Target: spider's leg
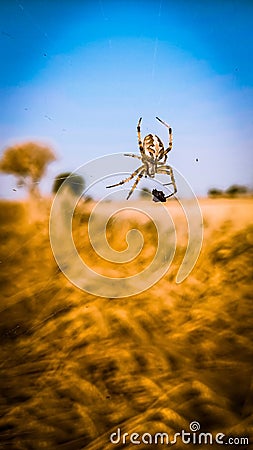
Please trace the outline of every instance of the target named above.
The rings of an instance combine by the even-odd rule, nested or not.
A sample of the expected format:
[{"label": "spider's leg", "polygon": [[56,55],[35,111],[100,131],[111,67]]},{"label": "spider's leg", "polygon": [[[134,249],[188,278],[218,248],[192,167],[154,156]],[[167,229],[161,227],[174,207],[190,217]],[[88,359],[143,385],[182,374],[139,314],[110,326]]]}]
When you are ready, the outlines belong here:
[{"label": "spider's leg", "polygon": [[118,186],[123,184],[129,181],[137,175],[140,171],[144,170],[143,167],[144,166],[141,166],[135,170],[130,176],[123,180],[118,183],[114,184],[115,185],[106,186],[106,188],[110,188]]},{"label": "spider's leg", "polygon": [[142,170],[138,175],[138,176],[135,181],[135,182],[132,187],[127,197],[127,201],[129,199],[136,187],[139,182],[143,176],[143,174],[145,170],[146,169],[142,169]]},{"label": "spider's leg", "polygon": [[173,193],[165,197],[168,198],[172,196],[177,193],[177,188],[173,171],[172,167],[168,165],[163,165],[165,166],[159,167],[158,166],[157,173],[162,173],[170,175],[171,181],[170,183],[163,184],[165,185],[163,186],[172,184],[174,189]]},{"label": "spider's leg", "polygon": [[165,156],[165,158],[164,162],[166,162],[167,158],[167,155],[170,150],[171,152],[172,147],[173,137],[172,133],[172,129],[168,124],[157,117],[155,118],[168,128],[169,136],[169,142],[168,146],[160,157],[159,159],[160,159]]},{"label": "spider's leg", "polygon": [[169,144],[169,147],[165,149],[163,155],[161,156],[165,158],[164,159],[163,163],[166,163],[168,155],[168,154],[172,149],[172,133],[170,138],[171,140]]},{"label": "spider's leg", "polygon": [[170,126],[165,122],[156,116],[156,119],[159,121],[168,128],[170,128]]},{"label": "spider's leg", "polygon": [[141,155],[144,155],[144,151],[141,137],[141,128],[140,126],[142,119],[141,117],[138,122],[137,128],[138,142],[139,148]]},{"label": "spider's leg", "polygon": [[124,156],[127,156],[136,158],[141,160],[142,158],[139,156],[135,154],[124,154]]}]

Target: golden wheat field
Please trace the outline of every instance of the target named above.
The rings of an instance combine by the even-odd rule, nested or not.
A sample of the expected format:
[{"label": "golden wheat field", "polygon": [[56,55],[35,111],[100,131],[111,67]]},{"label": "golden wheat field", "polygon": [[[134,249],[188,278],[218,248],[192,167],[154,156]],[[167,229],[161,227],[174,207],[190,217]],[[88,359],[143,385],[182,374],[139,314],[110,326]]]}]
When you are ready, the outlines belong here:
[{"label": "golden wheat field", "polygon": [[[0,324],[1,348],[0,448],[7,449],[93,450],[135,448],[145,449],[167,448],[165,443],[147,441],[157,433],[167,433],[171,438],[182,429],[189,433],[189,424],[194,421],[200,422],[201,432],[237,437],[249,437],[249,443],[238,442],[227,448],[250,449],[253,441],[253,384],[252,380],[253,338],[252,316],[253,243],[252,199],[200,199],[204,222],[204,239],[201,254],[193,270],[183,283],[175,284],[175,278],[187,241],[179,238],[175,257],[168,273],[151,288],[135,296],[124,298],[104,298],[85,293],[71,284],[58,268],[51,251],[48,228],[49,202],[42,200],[37,218],[33,217],[28,203],[2,201],[0,210],[1,244],[1,315]],[[118,219],[115,230],[113,222],[108,224],[108,238],[117,250],[122,250],[126,231],[138,222],[145,240],[142,262],[145,266],[156,243],[152,224],[129,214]],[[99,262],[92,252],[86,236],[90,205],[84,203],[75,213],[75,238],[81,254],[85,255],[96,270],[110,270],[108,263]],[[206,445],[186,444],[177,439],[174,449],[195,448],[223,448],[217,443]],[[173,209],[180,236],[181,216],[173,202],[168,202],[168,207]],[[146,439],[137,444],[130,441],[130,436],[134,432]],[[120,443],[112,443],[109,437],[121,429]],[[129,270],[138,270],[138,262],[132,261]],[[126,433],[125,444],[121,436]],[[116,264],[111,270],[116,273]]]}]

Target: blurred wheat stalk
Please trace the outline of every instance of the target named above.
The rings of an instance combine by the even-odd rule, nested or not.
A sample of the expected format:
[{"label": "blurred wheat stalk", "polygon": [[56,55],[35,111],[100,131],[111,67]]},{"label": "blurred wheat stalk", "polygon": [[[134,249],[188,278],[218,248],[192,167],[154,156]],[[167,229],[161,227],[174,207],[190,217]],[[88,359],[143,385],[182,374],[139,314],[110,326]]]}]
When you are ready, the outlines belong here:
[{"label": "blurred wheat stalk", "polygon": [[[52,255],[48,235],[48,207],[44,204],[44,219],[30,224],[25,204],[1,203],[0,214],[2,243],[1,258],[1,288],[2,292],[1,315],[1,399],[0,440],[2,445],[14,449],[110,449],[109,435],[120,425],[123,432],[167,432],[171,435],[183,428],[187,430],[190,422],[195,419],[201,423],[201,431],[222,432],[227,434],[252,436],[252,405],[253,395],[252,372],[252,283],[253,227],[251,217],[252,199],[241,200],[207,201],[202,204],[205,223],[205,239],[202,253],[193,272],[184,283],[177,285],[173,281],[185,249],[183,241],[178,248],[172,269],[162,280],[145,293],[126,299],[105,299],[88,295],[72,286],[58,270]],[[80,244],[80,251],[90,255],[90,263],[100,271],[111,269],[93,256],[86,238],[86,230],[89,213],[84,207],[75,214],[76,228],[75,238]],[[143,262],[148,261],[153,252],[150,236],[155,232],[148,221],[141,226],[148,243],[144,248]],[[108,235],[116,249],[121,249],[122,245],[113,229],[109,227]],[[121,225],[124,233],[131,224],[131,217]],[[176,225],[180,228],[180,216]],[[111,270],[116,273],[116,265]]]}]

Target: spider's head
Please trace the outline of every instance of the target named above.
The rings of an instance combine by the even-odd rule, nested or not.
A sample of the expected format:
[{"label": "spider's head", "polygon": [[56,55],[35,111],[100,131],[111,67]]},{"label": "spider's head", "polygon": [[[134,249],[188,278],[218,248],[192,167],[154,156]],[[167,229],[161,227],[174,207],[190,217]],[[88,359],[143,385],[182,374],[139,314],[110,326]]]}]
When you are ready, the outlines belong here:
[{"label": "spider's head", "polygon": [[150,178],[154,178],[155,177],[155,173],[156,173],[154,165],[150,165],[148,168],[148,175]]},{"label": "spider's head", "polygon": [[156,170],[155,166],[153,162],[148,161],[146,164],[144,162],[145,170],[145,177],[154,178],[155,178]]}]

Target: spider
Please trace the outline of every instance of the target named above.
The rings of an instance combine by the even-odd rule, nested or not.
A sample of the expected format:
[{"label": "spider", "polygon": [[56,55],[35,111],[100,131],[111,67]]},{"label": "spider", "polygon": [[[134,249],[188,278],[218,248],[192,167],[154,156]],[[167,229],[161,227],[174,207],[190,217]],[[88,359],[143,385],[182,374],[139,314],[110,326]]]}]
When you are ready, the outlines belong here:
[{"label": "spider", "polygon": [[127,197],[127,201],[129,199],[139,182],[143,176],[147,177],[154,178],[156,173],[167,174],[171,177],[171,182],[163,185],[173,185],[174,191],[164,199],[169,198],[177,192],[177,189],[172,168],[168,165],[166,163],[169,151],[172,149],[172,128],[166,123],[157,117],[155,118],[169,129],[169,143],[167,148],[165,149],[162,141],[156,134],[148,134],[142,141],[141,136],[141,129],[140,127],[142,118],[139,119],[137,127],[138,143],[140,152],[140,156],[135,154],[124,154],[124,156],[134,157],[142,161],[142,165],[138,168],[127,178],[113,185],[107,186],[107,188],[115,187],[123,184],[129,181],[136,176],[137,177]]}]

